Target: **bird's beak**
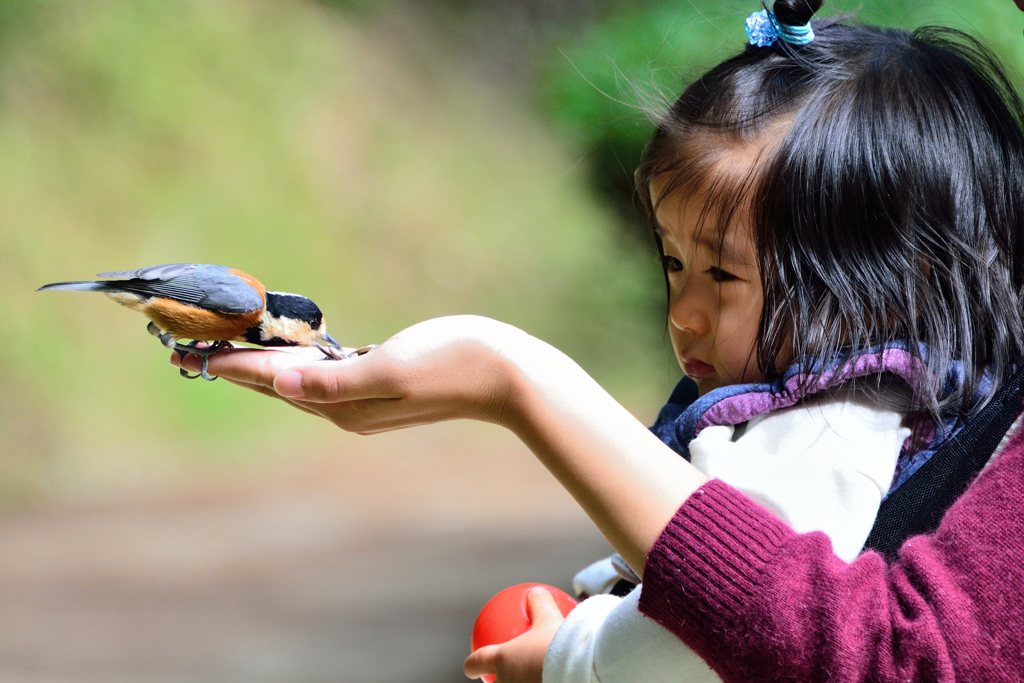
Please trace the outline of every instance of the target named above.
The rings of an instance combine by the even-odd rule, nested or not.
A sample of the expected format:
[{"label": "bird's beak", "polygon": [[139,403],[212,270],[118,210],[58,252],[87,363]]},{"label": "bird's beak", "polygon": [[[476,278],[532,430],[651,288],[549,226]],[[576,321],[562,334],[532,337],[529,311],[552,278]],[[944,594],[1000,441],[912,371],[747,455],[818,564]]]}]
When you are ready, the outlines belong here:
[{"label": "bird's beak", "polygon": [[332,337],[328,334],[325,333],[318,338],[322,340],[327,343],[328,346],[339,349],[343,347]]}]

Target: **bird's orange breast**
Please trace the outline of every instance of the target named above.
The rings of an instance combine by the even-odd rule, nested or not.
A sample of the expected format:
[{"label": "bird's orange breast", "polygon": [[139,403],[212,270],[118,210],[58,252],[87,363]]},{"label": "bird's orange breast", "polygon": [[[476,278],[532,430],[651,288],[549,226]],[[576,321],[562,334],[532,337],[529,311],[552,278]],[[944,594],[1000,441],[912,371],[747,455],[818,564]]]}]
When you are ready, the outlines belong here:
[{"label": "bird's orange breast", "polygon": [[[162,330],[176,338],[205,341],[233,340],[241,336],[249,329],[259,324],[262,316],[262,310],[241,314],[230,314],[211,311],[180,303],[170,299],[153,297],[141,305],[139,310],[152,320]],[[265,288],[260,293],[265,297]]]}]

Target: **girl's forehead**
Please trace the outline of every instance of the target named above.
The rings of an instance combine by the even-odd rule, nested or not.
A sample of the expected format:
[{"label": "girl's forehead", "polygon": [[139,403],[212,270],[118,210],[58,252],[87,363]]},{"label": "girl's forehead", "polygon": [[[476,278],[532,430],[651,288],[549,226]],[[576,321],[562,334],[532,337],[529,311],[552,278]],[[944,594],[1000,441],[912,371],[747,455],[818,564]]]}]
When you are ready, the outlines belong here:
[{"label": "girl's forehead", "polygon": [[702,170],[699,175],[682,175],[669,172],[653,176],[649,182],[649,191],[654,213],[654,230],[661,240],[671,242],[676,249],[706,248],[723,259],[751,265],[756,261],[752,229],[752,197],[759,179],[759,171],[771,155],[770,150],[780,139],[786,128],[782,124],[771,127],[757,138],[742,141],[719,139],[715,146],[705,142],[703,163],[697,164]]},{"label": "girl's forehead", "polygon": [[742,196],[722,196],[722,192],[700,192],[686,193],[677,191],[661,198],[655,206],[654,230],[658,235],[664,237],[671,233],[676,237],[688,235],[694,239],[720,239],[723,235],[734,232],[737,224],[748,224],[749,202],[744,201]]}]

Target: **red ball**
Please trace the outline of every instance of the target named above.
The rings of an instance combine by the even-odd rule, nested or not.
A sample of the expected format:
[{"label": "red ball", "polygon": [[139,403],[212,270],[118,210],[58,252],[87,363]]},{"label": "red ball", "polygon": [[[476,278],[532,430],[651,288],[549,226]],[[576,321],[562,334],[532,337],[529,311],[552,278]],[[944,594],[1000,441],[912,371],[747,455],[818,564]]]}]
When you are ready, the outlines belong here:
[{"label": "red ball", "polygon": [[[508,588],[498,593],[485,604],[474,624],[471,637],[471,650],[475,651],[480,648],[488,645],[505,643],[532,628],[527,605],[527,594],[535,585],[545,588],[553,597],[562,615],[566,616],[577,606],[577,602],[569,595],[557,588],[548,585],[535,583],[523,583]],[[486,674],[482,679],[487,683],[493,683],[495,676]]]}]

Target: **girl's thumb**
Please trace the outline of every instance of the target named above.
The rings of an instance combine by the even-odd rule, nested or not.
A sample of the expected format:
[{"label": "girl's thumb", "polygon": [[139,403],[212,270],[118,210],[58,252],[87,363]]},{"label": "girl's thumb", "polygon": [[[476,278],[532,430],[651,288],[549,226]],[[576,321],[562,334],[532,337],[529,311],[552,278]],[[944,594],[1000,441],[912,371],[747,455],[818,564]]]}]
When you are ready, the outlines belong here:
[{"label": "girl's thumb", "polygon": [[378,398],[394,398],[398,397],[383,378],[380,364],[376,364],[371,355],[333,362],[317,362],[283,371],[273,379],[273,388],[282,397],[316,403],[333,403]]},{"label": "girl's thumb", "polygon": [[552,619],[562,620],[562,615],[551,593],[543,587],[535,586],[529,592],[527,596],[527,607],[530,618],[531,625],[535,627],[541,621],[546,621]]}]

